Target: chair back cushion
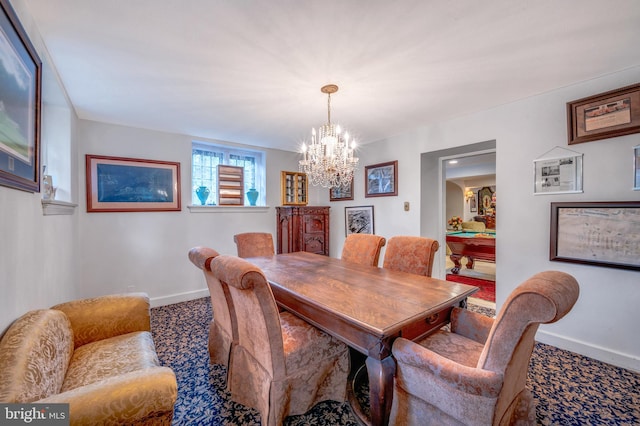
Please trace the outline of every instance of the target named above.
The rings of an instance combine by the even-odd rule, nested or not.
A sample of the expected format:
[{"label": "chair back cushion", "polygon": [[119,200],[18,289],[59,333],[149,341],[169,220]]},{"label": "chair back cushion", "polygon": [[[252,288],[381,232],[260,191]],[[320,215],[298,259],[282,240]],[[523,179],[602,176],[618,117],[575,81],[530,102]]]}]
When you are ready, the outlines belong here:
[{"label": "chair back cushion", "polygon": [[540,323],[555,323],[569,312],[579,297],[579,285],[571,275],[556,271],[546,271],[534,275],[515,289],[506,300],[493,324],[478,362],[478,368],[504,374],[504,382],[496,404],[494,418],[496,424],[505,419],[511,418],[518,402],[523,398],[519,395],[525,390],[528,368],[535,341],[535,335]]},{"label": "chair back cushion", "polygon": [[249,233],[236,234],[234,237],[234,241],[237,246],[237,253],[239,257],[243,258],[263,256],[273,256],[275,253],[273,238],[270,233],[253,232]]},{"label": "chair back cushion", "polygon": [[71,301],[56,305],[51,308],[64,312],[71,323],[74,335],[75,349],[85,344],[133,332],[150,331],[150,317],[149,298],[146,293],[129,293],[127,294],[116,294]]},{"label": "chair back cushion", "polygon": [[345,261],[371,266],[378,266],[380,252],[386,241],[384,237],[371,234],[351,234],[346,237],[342,252],[341,259]]},{"label": "chair back cushion", "polygon": [[203,271],[209,291],[212,308],[213,317],[209,329],[209,335],[208,346],[211,363],[223,365],[228,367],[233,337],[232,322],[231,318],[233,307],[230,296],[221,283],[210,271],[210,265],[212,260],[220,254],[216,251],[206,247],[194,247],[189,252],[189,257],[192,262]]},{"label": "chair back cushion", "polygon": [[189,258],[193,264],[203,271],[210,270],[210,264],[211,260],[219,255],[218,251],[207,247],[199,246],[191,249],[188,254]]},{"label": "chair back cushion", "polygon": [[[498,372],[503,371],[510,361],[516,345],[524,343],[533,345],[535,330],[527,335],[527,328],[536,328],[541,323],[551,323],[557,321],[569,312],[577,300],[579,293],[579,286],[577,282],[571,275],[557,271],[546,271],[534,275],[515,289],[506,300],[497,317],[489,334],[483,353],[478,362],[478,367]],[[529,338],[530,342],[522,342],[525,337]]]},{"label": "chair back cushion", "polygon": [[74,350],[74,339],[70,321],[63,312],[51,309],[42,309],[28,312],[16,320],[5,333],[0,343],[0,401],[7,403],[27,403],[39,400],[59,393],[62,387],[67,369]]},{"label": "chair back cushion", "polygon": [[273,294],[267,281],[260,269],[243,259],[234,256],[220,255],[211,261],[211,274],[226,287],[233,303],[234,314],[231,318],[234,323],[234,338],[236,345],[232,356],[236,356],[237,351],[242,353],[237,356],[246,357],[250,368],[263,370],[271,379],[285,374],[284,353],[282,335],[278,310]]},{"label": "chair back cushion", "polygon": [[388,242],[384,256],[383,267],[389,269],[430,277],[432,273],[433,262],[435,254],[439,247],[438,241],[424,237],[410,236],[396,236],[391,238]]}]

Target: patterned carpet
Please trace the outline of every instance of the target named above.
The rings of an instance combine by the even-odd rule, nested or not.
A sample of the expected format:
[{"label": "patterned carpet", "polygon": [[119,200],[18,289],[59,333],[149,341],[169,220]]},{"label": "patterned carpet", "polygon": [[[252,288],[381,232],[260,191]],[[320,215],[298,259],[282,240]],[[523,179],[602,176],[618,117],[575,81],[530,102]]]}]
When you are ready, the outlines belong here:
[{"label": "patterned carpet", "polygon": [[[532,357],[527,385],[532,391],[537,403],[537,413],[538,425],[640,425],[640,374],[606,364],[543,344],[537,344]],[[258,412],[231,401],[228,393],[219,385],[225,369],[217,365],[209,365],[207,347],[208,326],[211,316],[211,306],[207,298],[151,309],[152,330],[161,364],[172,368],[176,374],[178,382],[178,394],[173,425],[260,425]],[[358,424],[348,404],[328,401],[317,405],[305,415],[288,417],[284,425],[354,425]],[[470,305],[470,309],[492,316],[494,310]],[[358,397],[366,401],[366,396]],[[366,392],[365,386],[360,392]]]}]

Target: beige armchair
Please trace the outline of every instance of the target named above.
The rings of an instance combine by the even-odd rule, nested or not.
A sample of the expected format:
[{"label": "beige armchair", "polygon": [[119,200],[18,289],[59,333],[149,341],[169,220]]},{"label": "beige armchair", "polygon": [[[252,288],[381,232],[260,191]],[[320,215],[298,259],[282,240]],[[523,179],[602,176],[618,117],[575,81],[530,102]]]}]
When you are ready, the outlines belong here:
[{"label": "beige armchair", "polygon": [[237,253],[239,257],[243,258],[263,256],[273,256],[275,253],[273,238],[270,233],[254,232],[247,233],[243,233],[234,235],[234,241],[237,246]]},{"label": "beige armchair", "polygon": [[378,266],[381,249],[386,244],[386,239],[383,237],[371,234],[351,234],[346,237],[341,255],[341,259],[349,262],[372,266]]},{"label": "beige armchair", "polygon": [[232,318],[234,337],[228,380],[228,386],[233,400],[244,405],[255,408],[261,415],[263,425],[280,426],[286,416],[304,413],[317,403],[326,400],[345,401],[349,365],[348,346],[288,312],[279,313],[271,288],[261,270],[243,259],[232,256],[219,255],[210,262],[211,275],[227,290],[233,302]]},{"label": "beige armchair", "polygon": [[417,344],[401,337],[394,341],[392,351],[397,363],[390,420],[394,425],[508,425],[517,421],[521,424],[535,424],[535,408],[532,396],[525,386],[530,358],[534,345],[534,340],[539,324],[556,322],[569,312],[577,300],[580,288],[573,277],[563,272],[549,271],[534,275],[515,289],[507,299],[495,320],[464,309],[453,308],[450,331],[440,330]]},{"label": "beige armchair", "polygon": [[439,247],[438,241],[424,237],[410,236],[396,236],[389,239],[386,249],[383,264],[384,268],[420,275],[431,277],[434,257]]},{"label": "beige armchair", "polygon": [[170,368],[160,366],[150,330],[150,309],[148,297],[140,292],[71,301],[50,308],[31,311],[16,320],[8,329],[0,342],[0,403],[69,403],[70,425],[136,424],[170,425],[177,396],[176,376]]},{"label": "beige armchair", "polygon": [[193,247],[188,254],[189,258],[193,264],[202,270],[209,290],[212,309],[212,317],[209,328],[208,339],[208,349],[211,363],[226,366],[228,375],[229,360],[233,337],[231,318],[231,313],[232,307],[230,299],[219,282],[212,275],[210,269],[210,262],[220,254],[216,251],[206,247]]}]

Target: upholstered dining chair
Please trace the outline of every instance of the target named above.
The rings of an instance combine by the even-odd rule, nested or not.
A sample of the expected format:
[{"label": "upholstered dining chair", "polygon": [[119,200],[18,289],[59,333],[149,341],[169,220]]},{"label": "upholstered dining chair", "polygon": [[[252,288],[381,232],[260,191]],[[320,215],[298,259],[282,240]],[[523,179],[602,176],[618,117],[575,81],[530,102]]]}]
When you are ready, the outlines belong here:
[{"label": "upholstered dining chair", "polygon": [[454,425],[487,425],[536,424],[535,407],[531,393],[525,387],[528,368],[535,341],[535,335],[540,323],[553,323],[565,316],[571,310],[579,295],[579,285],[571,275],[557,271],[547,271],[536,274],[517,287],[509,296],[495,319],[460,308],[453,309],[449,331],[440,330],[417,343],[401,338],[394,340],[392,352],[397,364],[390,420],[394,425],[421,425],[425,424]]},{"label": "upholstered dining chair", "polygon": [[386,239],[383,237],[371,234],[357,234],[350,234],[346,237],[341,255],[341,259],[349,262],[372,266],[378,266],[379,259],[381,248],[386,244]]},{"label": "upholstered dining chair", "polygon": [[255,409],[260,413],[263,425],[280,426],[286,416],[305,413],[317,403],[326,400],[345,401],[349,361],[348,346],[288,312],[278,312],[276,302],[268,282],[260,269],[243,259],[233,256],[220,255],[212,260],[210,266],[212,276],[223,286],[227,288],[233,303],[232,319],[234,335],[228,381],[232,400]]},{"label": "upholstered dining chair", "polygon": [[395,236],[389,239],[385,252],[383,263],[383,268],[404,272],[431,277],[434,258],[435,254],[439,248],[439,244],[437,240],[424,237],[412,236]]},{"label": "upholstered dining chair", "polygon": [[237,255],[242,258],[265,256],[273,256],[275,253],[272,233],[254,232],[249,232],[247,233],[242,233],[234,235],[234,241],[237,246]]},{"label": "upholstered dining chair", "polygon": [[229,360],[233,338],[231,315],[232,307],[230,297],[217,279],[211,274],[210,265],[212,260],[220,254],[216,251],[206,247],[193,247],[188,254],[189,258],[193,264],[203,271],[210,295],[213,316],[209,326],[208,343],[208,348],[211,364],[219,364],[227,367],[227,376],[229,368]]}]

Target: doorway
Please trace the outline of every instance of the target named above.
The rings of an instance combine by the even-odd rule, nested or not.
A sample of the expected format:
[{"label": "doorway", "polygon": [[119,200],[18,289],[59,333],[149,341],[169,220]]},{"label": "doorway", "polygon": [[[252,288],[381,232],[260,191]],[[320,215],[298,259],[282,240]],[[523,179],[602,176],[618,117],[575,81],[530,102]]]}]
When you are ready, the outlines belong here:
[{"label": "doorway", "polygon": [[[447,209],[447,204],[463,206],[466,202],[463,192],[464,188],[457,185],[459,189],[458,195],[447,195],[447,161],[457,158],[468,158],[469,162],[475,161],[480,162],[487,159],[480,156],[490,153],[493,157],[492,168],[495,182],[495,168],[496,140],[491,140],[462,146],[424,153],[421,156],[421,235],[438,239],[441,248],[436,254],[433,271],[433,276],[442,279],[446,279],[447,269],[447,247],[446,242],[448,214]],[[465,171],[471,183],[472,174],[480,175],[480,166],[476,164]],[[450,173],[451,179],[464,179],[463,172],[454,178]],[[477,170],[472,172],[468,170]]]},{"label": "doorway", "polygon": [[[496,154],[494,150],[489,152],[460,154],[449,158],[442,158],[442,166],[444,171],[445,187],[443,202],[445,207],[446,233],[444,250],[446,250],[445,262],[446,280],[477,286],[480,290],[476,293],[474,298],[495,304],[495,252],[496,234],[495,230],[496,216]],[[453,218],[462,220],[461,226],[455,223]]]}]

